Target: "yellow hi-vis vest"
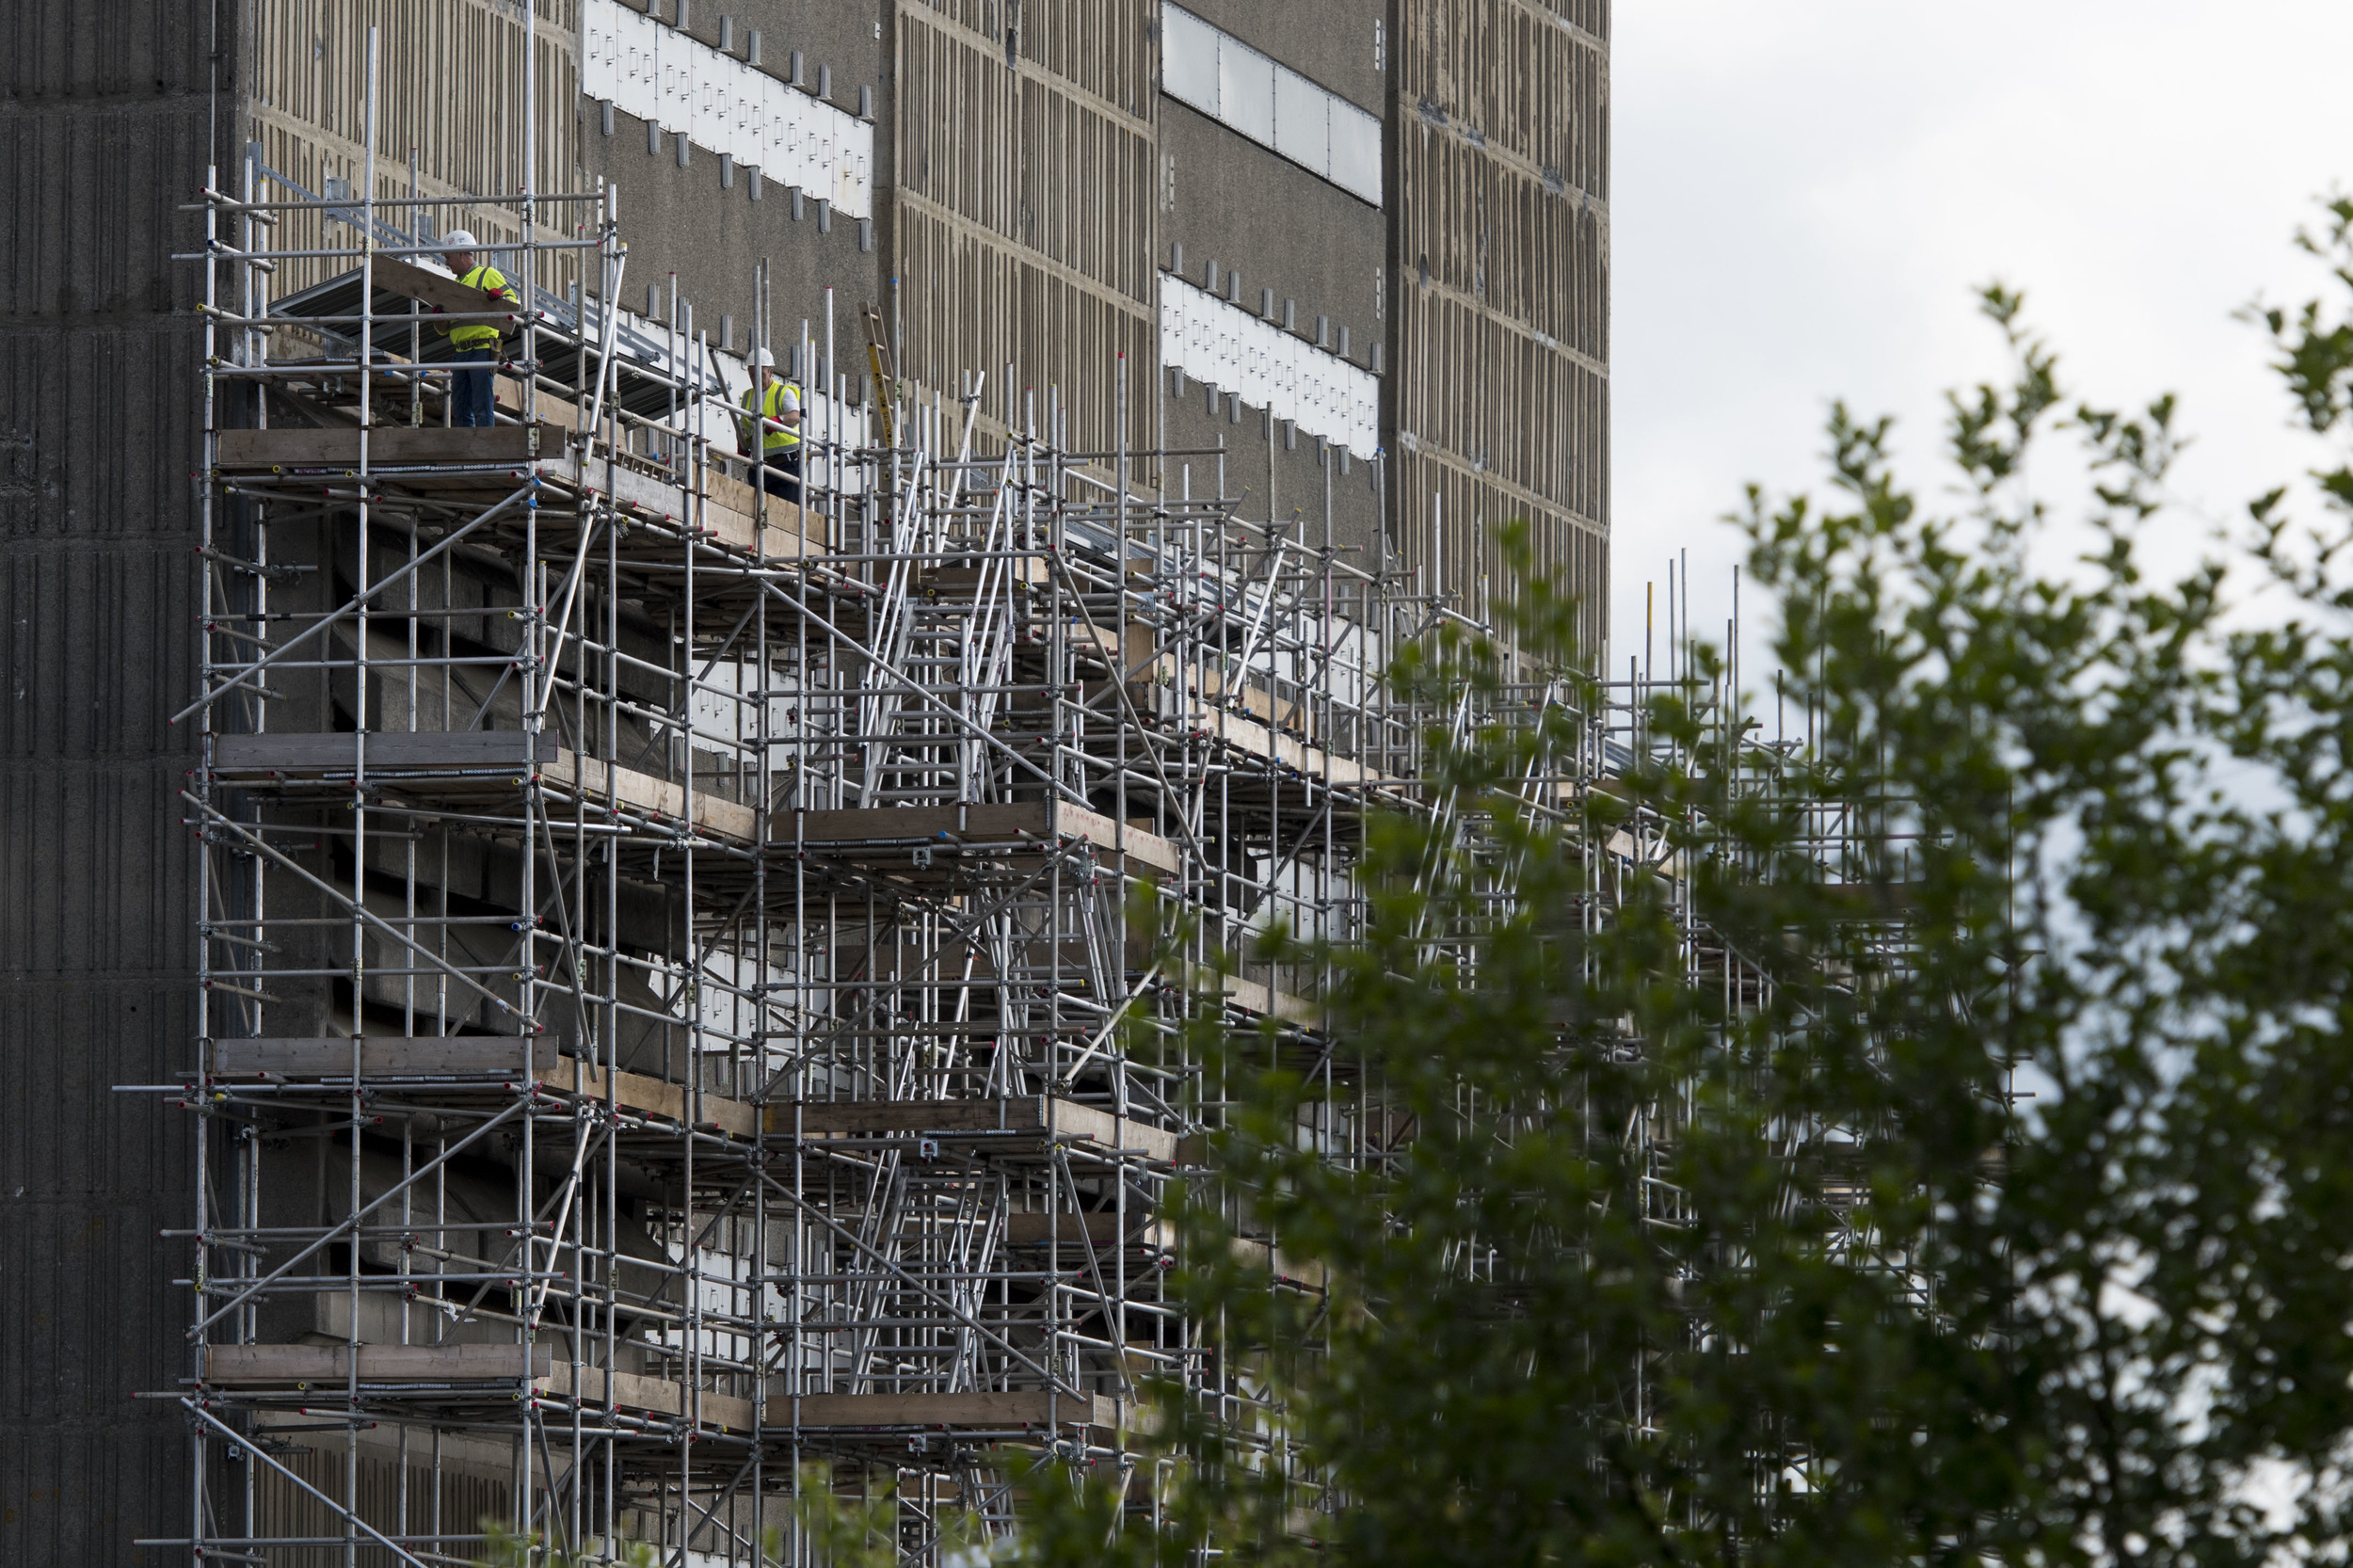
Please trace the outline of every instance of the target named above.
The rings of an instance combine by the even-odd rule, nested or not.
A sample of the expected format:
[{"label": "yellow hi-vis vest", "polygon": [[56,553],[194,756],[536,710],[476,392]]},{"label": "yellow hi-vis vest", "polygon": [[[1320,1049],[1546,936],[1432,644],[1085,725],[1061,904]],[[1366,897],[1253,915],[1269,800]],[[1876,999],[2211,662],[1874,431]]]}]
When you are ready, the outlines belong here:
[{"label": "yellow hi-vis vest", "polygon": [[[476,265],[456,280],[461,286],[481,290],[488,296],[481,309],[495,309],[497,303],[520,305],[520,296],[499,271],[486,264]],[[462,349],[494,346],[502,335],[498,325],[473,322],[452,327],[448,334],[453,347]]]},{"label": "yellow hi-vis vest", "polygon": [[[787,411],[799,411],[798,389],[781,376],[771,381],[763,394],[756,385],[742,394],[741,405],[746,411],[764,419],[780,420]],[[796,447],[802,439],[795,428],[756,425],[751,420],[740,421],[744,446],[748,447],[756,429],[761,434],[761,451],[769,452]],[[789,394],[792,401],[789,408],[786,401]]]}]

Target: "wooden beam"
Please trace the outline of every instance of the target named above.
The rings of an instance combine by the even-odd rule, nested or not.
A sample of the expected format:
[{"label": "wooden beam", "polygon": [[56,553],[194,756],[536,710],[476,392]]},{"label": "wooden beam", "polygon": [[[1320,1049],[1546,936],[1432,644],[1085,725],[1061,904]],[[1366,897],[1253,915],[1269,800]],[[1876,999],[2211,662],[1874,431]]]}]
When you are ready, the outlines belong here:
[{"label": "wooden beam", "polygon": [[[436,426],[382,425],[371,428],[369,448],[371,468],[408,468],[440,465],[526,465],[563,450],[564,437],[554,426],[541,424],[443,428]],[[269,472],[298,469],[356,470],[359,462],[360,431],[357,427],[315,428],[277,427],[256,430],[226,430],[219,433],[216,458],[221,470]]]},{"label": "wooden beam", "polygon": [[764,1124],[770,1133],[800,1136],[922,1134],[1024,1133],[1045,1140],[1066,1136],[1107,1148],[1139,1150],[1154,1160],[1172,1161],[1177,1152],[1178,1134],[1109,1112],[1051,1096],[944,1100],[791,1102],[768,1105]]},{"label": "wooden beam", "polygon": [[[795,560],[824,552],[822,542],[812,545],[808,536],[808,520],[801,504],[768,496],[765,527],[760,525],[760,497],[752,487],[705,465],[699,521],[716,542],[738,552]],[[684,526],[696,519],[694,494],[676,481],[649,474],[628,463],[612,462],[596,453],[560,452],[550,446],[539,470],[543,476],[572,490],[605,494],[625,508]]]},{"label": "wooden beam", "polygon": [[799,845],[834,844],[910,844],[916,840],[946,842],[1077,840],[1125,857],[1133,865],[1173,875],[1180,866],[1176,846],[1169,840],[1135,827],[1122,828],[1110,818],[1060,799],[1021,803],[794,812],[790,821],[779,818],[773,830],[776,840]]},{"label": "wooden beam", "polygon": [[[371,427],[369,451],[371,469],[417,469],[446,465],[533,467],[542,477],[573,490],[606,494],[627,509],[682,525],[697,520],[714,541],[738,552],[796,560],[823,552],[808,538],[808,520],[801,505],[771,495],[762,525],[760,497],[752,487],[705,465],[700,501],[679,483],[576,451],[568,445],[567,431],[580,418],[577,409],[565,408],[557,420],[478,427],[381,425]],[[360,461],[360,430],[355,426],[221,431],[216,458],[221,471],[263,472],[312,470],[353,472]]]},{"label": "wooden beam", "polygon": [[[599,801],[605,796],[607,774],[619,802],[643,812],[683,822],[686,808],[685,790],[679,784],[584,758],[560,746],[553,731],[459,731],[373,732],[365,738],[369,766],[392,771],[496,769],[520,772],[536,766],[542,782]],[[356,767],[359,736],[348,732],[275,732],[257,735],[222,735],[216,738],[216,770],[225,774],[304,774],[348,773]],[[697,792],[694,804],[695,824],[721,837],[750,843],[755,835],[755,808],[711,793]]]},{"label": "wooden beam", "polygon": [[765,1423],[770,1428],[968,1427],[987,1430],[1080,1425],[1113,1431],[1120,1426],[1120,1401],[1101,1395],[1076,1396],[1037,1391],[995,1391],[952,1393],[806,1394],[793,1398],[779,1379],[770,1382]]},{"label": "wooden beam", "polygon": [[[584,759],[564,748],[540,772],[542,783],[577,793],[592,803],[603,802],[609,792],[624,807],[676,822],[686,821],[687,793],[681,785],[608,764],[593,758]],[[757,812],[753,807],[698,791],[693,800],[693,824],[718,837],[749,844],[756,836]]]},{"label": "wooden beam", "polygon": [[[365,1345],[359,1347],[358,1375],[363,1383],[515,1382],[550,1375],[552,1345],[541,1343],[529,1346],[472,1344],[433,1347],[422,1346]],[[325,1384],[344,1381],[350,1372],[349,1345],[214,1345],[206,1351],[204,1377],[209,1382],[248,1384]]]},{"label": "wooden beam", "polygon": [[[374,732],[365,736],[365,756],[370,767],[391,770],[444,769],[528,769],[535,762],[553,761],[558,754],[557,735],[549,730],[535,736],[520,730]],[[351,732],[272,732],[261,734],[223,734],[215,738],[215,770],[223,773],[311,773],[353,771],[359,759],[360,736]]]},{"label": "wooden beam", "polygon": [[1205,740],[1269,760],[1305,776],[1325,780],[1334,788],[1401,786],[1405,781],[1300,741],[1258,722],[1218,709],[1199,709],[1173,720]]},{"label": "wooden beam", "polygon": [[[391,1078],[492,1075],[522,1076],[531,1043],[522,1037],[477,1035],[419,1036],[375,1035],[360,1040],[360,1066],[363,1076]],[[272,1075],[288,1078],[349,1078],[355,1043],[350,1037],[217,1039],[213,1046],[214,1071],[224,1076]],[[537,1045],[543,1062],[555,1058],[552,1040]]]},{"label": "wooden beam", "polygon": [[[620,1107],[683,1126],[690,1124],[690,1086],[626,1071],[612,1072],[571,1057],[554,1056],[542,1071],[538,1081],[556,1091],[599,1099],[606,1097],[609,1078],[612,1098]],[[695,1126],[710,1125],[729,1134],[749,1139],[757,1135],[760,1126],[758,1109],[743,1101],[706,1093],[700,1096],[699,1115],[691,1118]]]},{"label": "wooden beam", "polygon": [[552,1393],[614,1408],[659,1414],[688,1420],[698,1409],[701,1422],[730,1431],[752,1431],[758,1423],[754,1400],[703,1390],[693,1396],[685,1386],[674,1381],[591,1367],[575,1368],[568,1364],[551,1367],[540,1374],[539,1386]]},{"label": "wooden beam", "polygon": [[465,286],[452,277],[395,257],[378,256],[374,263],[375,285],[452,313],[469,314],[493,311],[520,309],[477,288]]},{"label": "wooden beam", "polygon": [[[557,1092],[603,1100],[610,1077],[613,1102],[624,1109],[685,1127],[690,1121],[689,1086],[627,1071],[609,1074],[600,1067],[557,1052],[553,1038],[456,1035],[413,1037],[379,1036],[362,1038],[360,1062],[362,1076],[387,1078],[502,1074],[520,1080],[528,1072],[536,1082]],[[291,1079],[348,1079],[354,1042],[349,1037],[278,1038],[216,1040],[214,1048],[216,1072],[230,1077],[274,1075]],[[760,1126],[758,1109],[743,1101],[707,1093],[693,1122],[747,1139],[756,1136]]]}]

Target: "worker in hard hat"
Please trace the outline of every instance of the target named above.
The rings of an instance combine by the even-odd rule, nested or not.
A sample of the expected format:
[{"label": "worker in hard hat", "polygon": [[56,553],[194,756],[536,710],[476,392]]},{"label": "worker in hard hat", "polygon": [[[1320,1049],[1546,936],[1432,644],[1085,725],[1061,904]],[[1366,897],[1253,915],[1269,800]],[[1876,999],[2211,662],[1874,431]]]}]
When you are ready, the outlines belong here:
[{"label": "worker in hard hat", "polygon": [[741,445],[747,460],[758,464],[760,485],[768,493],[797,504],[802,498],[802,402],[799,388],[776,374],[775,355],[763,346],[753,356],[753,380],[740,400],[748,417],[739,421],[743,437]]},{"label": "worker in hard hat", "polygon": [[[492,379],[502,330],[488,322],[471,321],[453,326],[437,324],[436,331],[449,338],[455,351],[453,358],[462,365],[481,365],[481,369],[460,369],[453,374],[450,424],[459,426],[488,426],[495,424]],[[520,307],[520,296],[497,268],[475,261],[475,236],[460,228],[444,236],[444,260],[461,286],[481,292],[484,312]]]}]

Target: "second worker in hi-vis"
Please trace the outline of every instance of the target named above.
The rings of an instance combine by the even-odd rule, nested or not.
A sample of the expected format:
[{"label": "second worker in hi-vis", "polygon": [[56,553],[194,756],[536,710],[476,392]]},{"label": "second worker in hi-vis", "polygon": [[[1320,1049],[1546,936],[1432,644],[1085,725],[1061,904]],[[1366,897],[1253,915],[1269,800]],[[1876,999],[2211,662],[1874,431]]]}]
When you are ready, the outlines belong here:
[{"label": "second worker in hi-vis", "polygon": [[776,374],[775,357],[768,348],[760,348],[753,357],[753,384],[743,393],[742,406],[751,417],[740,420],[745,459],[758,467],[758,482],[768,493],[797,504],[802,498],[802,439],[798,429],[803,418],[801,394],[796,385]]}]

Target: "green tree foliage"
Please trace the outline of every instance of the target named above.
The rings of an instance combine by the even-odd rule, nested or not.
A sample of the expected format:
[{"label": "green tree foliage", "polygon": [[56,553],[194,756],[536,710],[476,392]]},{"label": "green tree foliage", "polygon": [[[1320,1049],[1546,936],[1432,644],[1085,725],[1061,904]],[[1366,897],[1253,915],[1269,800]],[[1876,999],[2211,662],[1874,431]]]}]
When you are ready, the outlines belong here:
[{"label": "green tree foliage", "polygon": [[[1431,731],[1436,811],[1371,824],[1361,940],[1292,953],[1335,965],[1346,1071],[1327,1080],[1258,1036],[1221,1042],[1209,1084],[1230,1100],[1213,1170],[1184,1212],[1193,1295],[1228,1371],[1273,1392],[1326,1512],[1264,1457],[1172,1400],[1158,1524],[1134,1510],[1135,1478],[1032,1472],[1027,1557],[1055,1563],[1307,1557],[1369,1564],[2245,1564],[2344,1552],[2353,1410],[2353,594],[2336,570],[2353,534],[2353,473],[2343,461],[2262,500],[2196,570],[2152,582],[2139,554],[2152,528],[2182,529],[2165,485],[2177,444],[2169,398],[2131,413],[2079,404],[2008,292],[1983,300],[2015,352],[2014,377],[1953,397],[1946,448],[1959,488],[1911,489],[1890,462],[1888,424],[1833,413],[1826,501],[1749,499],[1750,570],[1776,609],[1784,708],[1815,715],[1808,744],[1778,746],[1736,724],[1712,654],[1648,714],[1656,744],[1566,796],[1528,788],[1587,739],[1575,714],[1599,695],[1566,673],[1570,700],[1538,712],[1518,701],[1497,646],[1451,632],[1406,659],[1398,678],[1449,715],[1466,693],[1496,723]],[[2339,448],[2353,426],[2353,323],[2319,303],[2264,312],[2297,417]],[[1510,615],[1517,648],[1572,671],[1569,606],[1537,579]],[[1358,1167],[1330,1161],[1299,1130],[1374,1104],[1386,1155]],[[1273,1288],[1227,1245],[1235,1229],[1329,1272],[1324,1293]],[[2063,441],[2080,455],[2084,494],[2049,507],[2026,489],[2027,458]],[[2308,242],[2353,292],[2352,204]]]}]

